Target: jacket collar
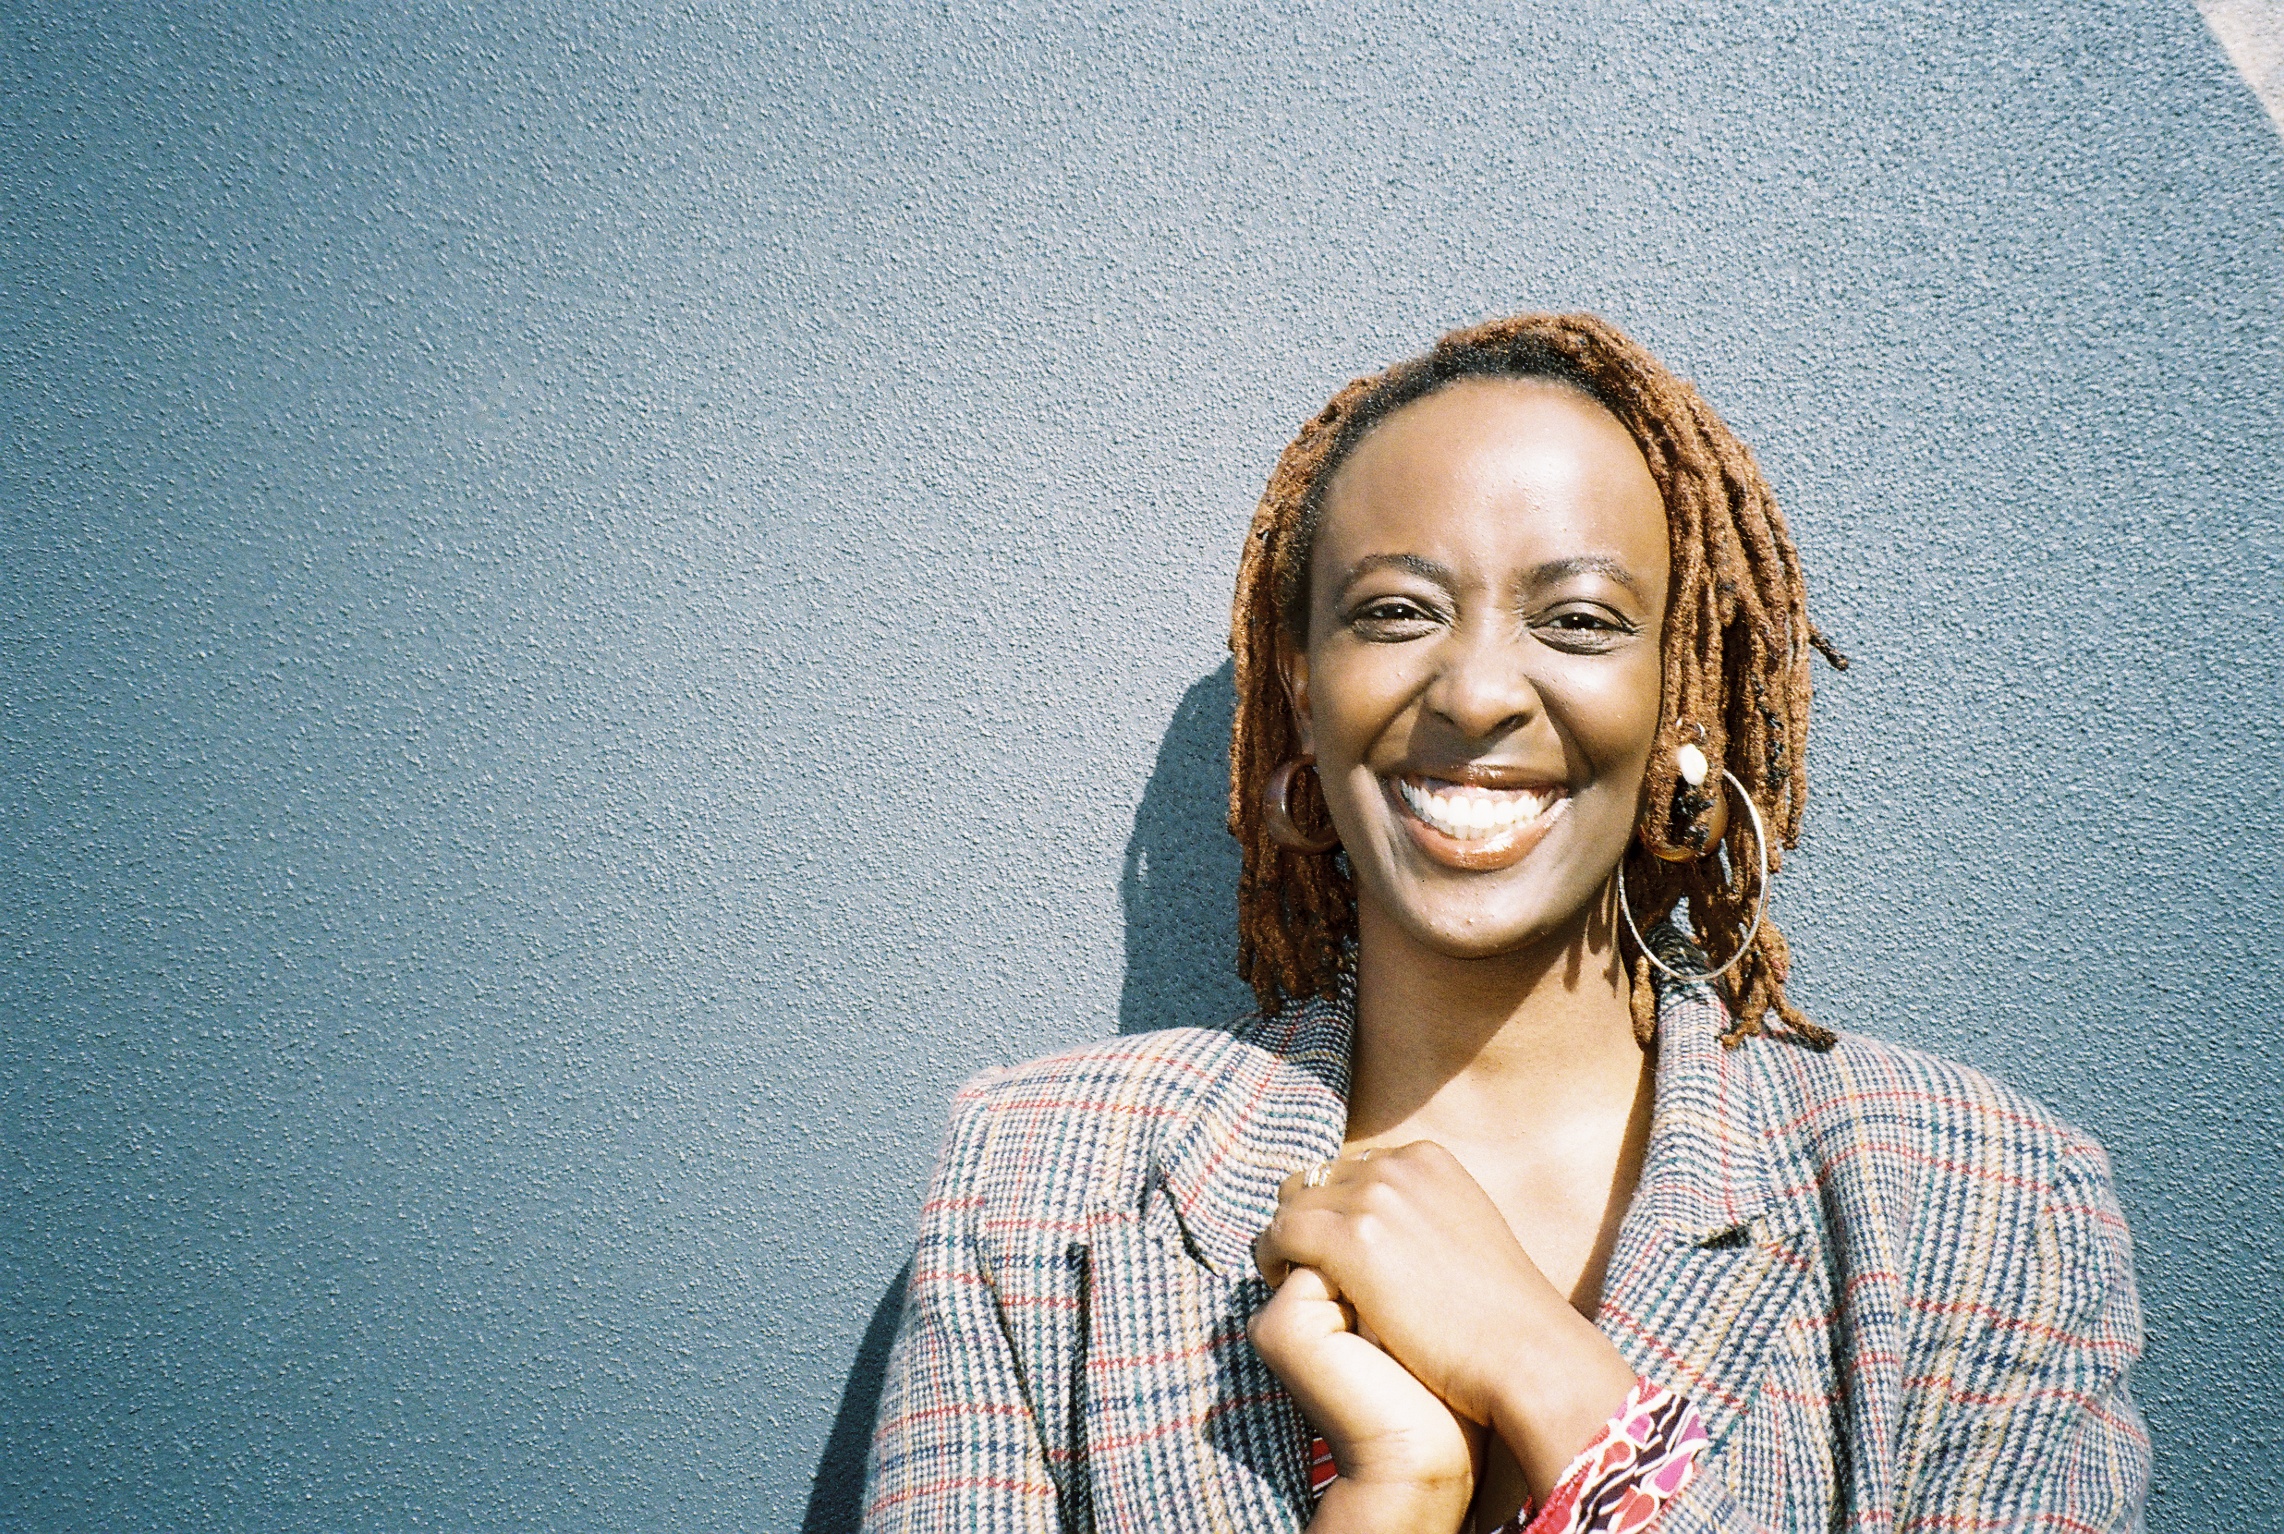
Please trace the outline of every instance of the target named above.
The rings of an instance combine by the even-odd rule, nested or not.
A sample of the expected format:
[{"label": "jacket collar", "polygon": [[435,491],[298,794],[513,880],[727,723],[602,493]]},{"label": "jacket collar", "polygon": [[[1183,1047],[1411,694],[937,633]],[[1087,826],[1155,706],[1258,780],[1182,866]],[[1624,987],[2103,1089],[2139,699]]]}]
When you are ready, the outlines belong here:
[{"label": "jacket collar", "polygon": [[1338,1155],[1345,1135],[1354,1017],[1353,981],[1344,973],[1336,995],[1290,1004],[1279,1013],[1242,1024],[1228,1059],[1160,1143],[1158,1171],[1193,1250],[1207,1267],[1234,1281],[1253,1273],[1251,1244],[1275,1212],[1278,1186],[1292,1171]]},{"label": "jacket collar", "polygon": [[1734,1049],[1720,1043],[1733,1018],[1717,994],[1704,985],[1673,983],[1659,992],[1657,1058],[1650,1142],[1628,1219],[1643,1221],[1684,1242],[1701,1244],[1756,1225],[1779,1221],[1774,1114],[1757,1052],[1777,1046],[1767,1040]]},{"label": "jacket collar", "polygon": [[[1173,1201],[1189,1244],[1206,1266],[1232,1281],[1252,1273],[1251,1243],[1275,1212],[1277,1186],[1290,1172],[1339,1154],[1345,1132],[1354,1005],[1353,985],[1345,975],[1335,996],[1297,1003],[1242,1027],[1228,1060],[1161,1141],[1156,1172]],[[1703,1244],[1751,1226],[1776,1204],[1772,1114],[1749,1048],[1732,1050],[1718,1042],[1730,1019],[1718,996],[1706,986],[1667,982],[1659,991],[1658,1051],[1650,1144],[1627,1224],[1646,1222],[1684,1244]],[[1703,963],[1672,928],[1651,933],[1661,955],[1688,966]]]}]

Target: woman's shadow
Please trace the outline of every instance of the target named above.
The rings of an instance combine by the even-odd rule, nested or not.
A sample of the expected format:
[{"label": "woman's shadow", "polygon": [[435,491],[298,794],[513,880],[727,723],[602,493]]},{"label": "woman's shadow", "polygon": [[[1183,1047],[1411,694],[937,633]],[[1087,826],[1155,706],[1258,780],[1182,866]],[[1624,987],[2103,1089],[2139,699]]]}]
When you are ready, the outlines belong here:
[{"label": "woman's shadow", "polygon": [[1236,973],[1237,890],[1240,870],[1239,848],[1227,829],[1229,747],[1234,706],[1233,666],[1228,661],[1187,689],[1163,736],[1127,842],[1120,883],[1124,922],[1125,967],[1118,1024],[1120,1034],[1131,1034],[1172,1026],[1223,1026],[1252,1010],[1253,997]]},{"label": "woman's shadow", "polygon": [[[1250,1010],[1253,997],[1235,974],[1238,849],[1226,829],[1229,739],[1234,706],[1233,667],[1228,661],[1187,689],[1161,741],[1126,847],[1119,885],[1124,919],[1125,970],[1116,1025],[1122,1035],[1181,1025],[1223,1026]],[[909,1273],[908,1265],[879,1302],[865,1332],[813,1479],[802,1534],[853,1534],[861,1522],[865,1457]]]}]

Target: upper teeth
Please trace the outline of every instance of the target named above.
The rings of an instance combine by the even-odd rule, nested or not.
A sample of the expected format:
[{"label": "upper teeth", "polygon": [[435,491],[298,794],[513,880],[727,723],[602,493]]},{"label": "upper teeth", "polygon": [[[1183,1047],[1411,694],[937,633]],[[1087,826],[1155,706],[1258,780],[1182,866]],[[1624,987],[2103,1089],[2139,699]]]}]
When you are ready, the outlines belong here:
[{"label": "upper teeth", "polygon": [[1404,801],[1421,820],[1445,835],[1458,840],[1479,840],[1501,835],[1535,819],[1555,803],[1560,793],[1553,787],[1501,790],[1431,780],[1423,783],[1400,777],[1395,781]]}]

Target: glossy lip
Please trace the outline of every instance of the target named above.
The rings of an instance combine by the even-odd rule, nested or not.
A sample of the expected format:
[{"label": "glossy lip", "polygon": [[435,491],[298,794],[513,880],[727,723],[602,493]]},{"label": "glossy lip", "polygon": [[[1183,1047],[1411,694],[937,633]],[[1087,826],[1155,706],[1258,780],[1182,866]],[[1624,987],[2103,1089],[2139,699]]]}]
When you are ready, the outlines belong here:
[{"label": "glossy lip", "polygon": [[[1383,795],[1415,844],[1430,859],[1445,866],[1468,872],[1493,871],[1516,865],[1540,844],[1571,801],[1566,785],[1518,769],[1486,764],[1467,764],[1431,769],[1409,769],[1386,775],[1381,779]],[[1422,820],[1404,799],[1396,783],[1402,777],[1423,778],[1494,789],[1554,788],[1561,796],[1536,818],[1494,838],[1459,841]]]}]

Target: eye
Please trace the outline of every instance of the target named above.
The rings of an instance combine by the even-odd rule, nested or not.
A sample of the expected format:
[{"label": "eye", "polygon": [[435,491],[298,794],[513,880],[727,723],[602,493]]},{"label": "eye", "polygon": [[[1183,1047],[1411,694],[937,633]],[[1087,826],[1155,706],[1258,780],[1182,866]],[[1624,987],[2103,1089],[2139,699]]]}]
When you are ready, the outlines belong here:
[{"label": "eye", "polygon": [[1347,622],[1367,639],[1393,641],[1415,637],[1428,631],[1438,622],[1438,615],[1417,600],[1403,596],[1378,596],[1366,600],[1349,609]]},{"label": "eye", "polygon": [[1596,604],[1570,603],[1554,609],[1538,617],[1533,624],[1543,640],[1560,648],[1578,652],[1606,649],[1639,633],[1637,625],[1610,609]]}]

